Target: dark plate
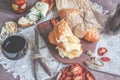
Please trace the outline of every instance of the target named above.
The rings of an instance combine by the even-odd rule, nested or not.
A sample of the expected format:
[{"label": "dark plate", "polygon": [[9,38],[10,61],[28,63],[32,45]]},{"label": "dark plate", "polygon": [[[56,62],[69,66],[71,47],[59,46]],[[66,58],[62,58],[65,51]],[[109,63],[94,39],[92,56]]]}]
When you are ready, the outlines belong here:
[{"label": "dark plate", "polygon": [[[65,63],[82,63],[90,58],[89,57],[89,56],[85,54],[87,50],[88,51],[89,50],[94,51],[94,50],[96,47],[96,43],[92,43],[87,41],[83,39],[80,39],[82,46],[83,50],[84,48],[83,54],[79,57],[73,59],[63,58],[60,56],[59,55],[58,50],[57,50],[55,45],[51,45],[53,44],[49,43],[48,38],[48,34],[53,30],[53,26],[50,22],[50,20],[47,21],[42,23],[38,25],[38,27],[40,34],[43,38],[45,42],[46,42],[49,49],[54,57],[59,61]],[[59,18],[55,18],[58,19],[59,21]]]}]

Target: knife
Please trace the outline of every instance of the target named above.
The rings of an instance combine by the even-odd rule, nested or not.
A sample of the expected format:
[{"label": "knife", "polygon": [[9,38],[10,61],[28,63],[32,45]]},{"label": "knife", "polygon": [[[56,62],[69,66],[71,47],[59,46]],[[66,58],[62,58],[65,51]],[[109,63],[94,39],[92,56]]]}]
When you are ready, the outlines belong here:
[{"label": "knife", "polygon": [[[35,33],[35,41],[34,54],[34,67],[35,71],[37,71],[36,67],[37,68],[36,64],[37,66],[38,62],[41,66],[42,64],[42,66],[48,75],[51,76],[51,73],[48,67],[41,56],[40,57],[39,50],[39,37],[38,33],[39,35],[38,31],[39,32],[37,28],[34,29]],[[35,72],[35,77],[37,73]]]}]

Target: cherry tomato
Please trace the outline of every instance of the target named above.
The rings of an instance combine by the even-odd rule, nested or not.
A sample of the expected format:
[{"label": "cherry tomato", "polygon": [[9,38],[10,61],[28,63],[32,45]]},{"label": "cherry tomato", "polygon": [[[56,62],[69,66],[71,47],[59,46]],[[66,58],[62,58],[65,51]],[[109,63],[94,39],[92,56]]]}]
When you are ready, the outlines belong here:
[{"label": "cherry tomato", "polygon": [[74,80],[83,80],[83,78],[80,74],[79,76],[74,76]]},{"label": "cherry tomato", "polygon": [[19,13],[23,13],[24,11],[24,10],[20,8],[16,11]]},{"label": "cherry tomato", "polygon": [[108,52],[107,48],[103,47],[100,47],[98,50],[98,55],[101,56],[102,56]]},{"label": "cherry tomato", "polygon": [[83,70],[82,72],[82,67],[78,64],[73,64],[71,67],[71,71],[74,75],[78,75],[82,74]]},{"label": "cherry tomato", "polygon": [[85,80],[94,80],[91,74],[89,73],[87,73],[86,76],[87,79]]},{"label": "cherry tomato", "polygon": [[100,59],[104,62],[109,62],[110,60],[111,59],[107,57],[103,57]]},{"label": "cherry tomato", "polygon": [[55,19],[52,19],[51,22],[51,23],[54,27],[59,21]]},{"label": "cherry tomato", "polygon": [[66,80],[72,80],[72,76],[67,76],[63,79]]},{"label": "cherry tomato", "polygon": [[15,12],[20,13],[22,13],[26,11],[27,9],[27,1],[25,0],[12,0],[12,8]]},{"label": "cherry tomato", "polygon": [[17,0],[15,3],[20,6],[24,4],[25,2],[26,4],[26,0]]}]

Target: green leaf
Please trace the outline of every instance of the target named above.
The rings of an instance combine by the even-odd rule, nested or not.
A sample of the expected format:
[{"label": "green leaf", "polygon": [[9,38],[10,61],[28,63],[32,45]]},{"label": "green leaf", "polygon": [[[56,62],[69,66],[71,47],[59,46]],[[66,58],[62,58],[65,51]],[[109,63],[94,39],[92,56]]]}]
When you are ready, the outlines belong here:
[{"label": "green leaf", "polygon": [[44,18],[44,17],[40,11],[38,15],[39,20],[45,19]]}]

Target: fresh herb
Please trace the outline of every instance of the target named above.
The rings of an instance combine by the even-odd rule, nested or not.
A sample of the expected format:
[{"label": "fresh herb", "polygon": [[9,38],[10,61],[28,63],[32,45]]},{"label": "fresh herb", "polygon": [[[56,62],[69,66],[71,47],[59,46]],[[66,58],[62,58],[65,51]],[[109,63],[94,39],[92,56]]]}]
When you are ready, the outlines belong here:
[{"label": "fresh herb", "polygon": [[44,18],[44,17],[40,11],[38,15],[39,20],[45,19]]}]

